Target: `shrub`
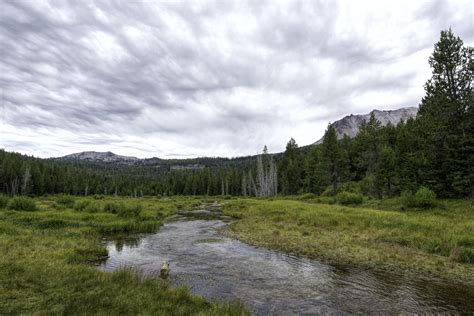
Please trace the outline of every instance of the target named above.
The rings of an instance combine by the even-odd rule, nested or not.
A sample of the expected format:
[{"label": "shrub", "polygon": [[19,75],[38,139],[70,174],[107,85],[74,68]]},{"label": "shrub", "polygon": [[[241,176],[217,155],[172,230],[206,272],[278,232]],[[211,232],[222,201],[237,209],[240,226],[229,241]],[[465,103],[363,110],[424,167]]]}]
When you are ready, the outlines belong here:
[{"label": "shrub", "polygon": [[361,204],[363,201],[363,196],[359,194],[350,192],[341,192],[336,195],[336,198],[337,202],[343,205],[350,205]]},{"label": "shrub", "polygon": [[331,186],[328,186],[320,195],[320,196],[325,197],[333,196],[333,190]]},{"label": "shrub", "polygon": [[299,201],[300,200],[305,200],[316,199],[316,195],[313,193],[305,193],[298,196]]},{"label": "shrub", "polygon": [[402,206],[410,208],[431,208],[437,206],[436,193],[431,190],[423,186],[421,186],[414,195],[410,192],[406,192],[402,193]]},{"label": "shrub", "polygon": [[350,192],[358,194],[361,194],[361,188],[359,183],[357,182],[350,181],[348,182],[342,183],[338,188],[338,193],[343,192]]},{"label": "shrub", "polygon": [[10,200],[8,204],[8,208],[13,210],[22,211],[33,211],[37,210],[35,201],[31,198],[22,196],[18,196],[11,199]]},{"label": "shrub", "polygon": [[8,196],[1,194],[0,195],[0,208],[4,208],[7,207],[9,199]]},{"label": "shrub", "polygon": [[74,207],[74,203],[75,201],[74,197],[73,197],[69,195],[61,195],[56,198],[56,202],[60,204],[66,206],[64,207],[72,208]]},{"label": "shrub", "polygon": [[427,208],[433,207],[436,206],[436,196],[435,192],[423,186],[419,188],[415,194],[415,201],[418,207]]},{"label": "shrub", "polygon": [[360,193],[366,196],[376,196],[376,184],[375,177],[373,176],[367,176],[357,183],[360,189]]},{"label": "shrub", "polygon": [[85,211],[87,207],[91,204],[91,201],[87,200],[76,200],[74,204],[74,209],[78,211]]},{"label": "shrub", "polygon": [[102,211],[114,214],[117,214],[126,206],[122,203],[109,202],[105,204]]},{"label": "shrub", "polygon": [[99,211],[99,207],[95,204],[94,203],[90,203],[85,209],[85,211],[91,213],[95,213]]}]

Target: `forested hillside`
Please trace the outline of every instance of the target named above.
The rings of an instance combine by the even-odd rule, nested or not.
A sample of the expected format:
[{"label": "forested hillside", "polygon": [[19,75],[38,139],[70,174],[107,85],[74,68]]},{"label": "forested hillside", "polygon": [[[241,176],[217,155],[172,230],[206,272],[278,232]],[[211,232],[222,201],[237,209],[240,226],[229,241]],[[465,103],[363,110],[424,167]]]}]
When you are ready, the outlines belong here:
[{"label": "forested hillside", "polygon": [[[9,195],[25,194],[34,195],[65,193],[77,195],[108,194],[140,196],[145,195],[264,195],[309,193],[331,195],[344,191],[376,197],[396,196],[406,192],[414,192],[423,185],[442,197],[466,197],[474,195],[474,119],[472,83],[474,66],[472,60],[473,48],[464,47],[462,40],[449,31],[441,31],[441,36],[429,61],[433,75],[425,84],[425,97],[421,100],[416,118],[401,122],[397,125],[388,124],[384,126],[372,115],[369,120],[362,123],[355,137],[338,140],[334,126],[328,126],[322,144],[306,147],[302,150],[293,139],[288,142],[285,153],[270,156],[266,151],[260,156],[230,159],[220,158],[201,158],[186,160],[164,160],[155,158],[128,165],[110,163],[65,161],[35,158],[0,150],[0,191]],[[199,168],[173,167],[197,164]]]}]

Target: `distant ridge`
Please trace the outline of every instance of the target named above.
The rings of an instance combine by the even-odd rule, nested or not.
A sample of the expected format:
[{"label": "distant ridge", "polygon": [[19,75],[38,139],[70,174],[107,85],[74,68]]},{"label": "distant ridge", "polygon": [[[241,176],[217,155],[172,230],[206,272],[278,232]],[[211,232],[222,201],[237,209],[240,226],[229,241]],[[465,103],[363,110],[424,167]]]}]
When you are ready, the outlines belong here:
[{"label": "distant ridge", "polygon": [[[349,115],[331,124],[336,130],[337,135],[338,139],[342,139],[344,135],[346,135],[352,138],[356,136],[363,121],[368,121],[372,113],[374,113],[376,119],[380,121],[383,126],[386,126],[389,122],[396,126],[402,120],[406,121],[411,118],[416,116],[418,108],[414,107],[408,107],[406,108],[402,108],[395,110],[381,110],[373,109],[370,113],[361,115]],[[314,144],[321,144],[323,139],[322,138]]]},{"label": "distant ridge", "polygon": [[[169,165],[170,170],[193,169],[200,169],[208,163],[203,161],[214,160],[212,158],[174,159],[167,160],[154,157],[155,158],[142,159],[130,156],[121,156],[109,151],[105,152],[87,151],[76,153],[53,159],[62,160],[92,162],[114,163],[132,165],[136,164],[151,165],[159,165],[164,164]],[[368,121],[372,112],[376,118],[384,127],[390,122],[396,126],[401,120],[405,121],[412,117],[415,117],[418,110],[416,107],[408,107],[395,110],[374,110],[367,114],[359,115],[349,115],[331,124],[336,130],[338,140],[347,135],[352,138],[356,136],[363,121]],[[321,139],[313,144],[322,144],[322,137]],[[243,158],[251,158],[250,157],[241,157]]]},{"label": "distant ridge", "polygon": [[134,162],[139,160],[139,158],[135,157],[117,155],[109,151],[105,152],[85,151],[86,152],[81,152],[68,155],[59,158],[57,159],[64,160],[79,160],[83,161],[116,162]]}]

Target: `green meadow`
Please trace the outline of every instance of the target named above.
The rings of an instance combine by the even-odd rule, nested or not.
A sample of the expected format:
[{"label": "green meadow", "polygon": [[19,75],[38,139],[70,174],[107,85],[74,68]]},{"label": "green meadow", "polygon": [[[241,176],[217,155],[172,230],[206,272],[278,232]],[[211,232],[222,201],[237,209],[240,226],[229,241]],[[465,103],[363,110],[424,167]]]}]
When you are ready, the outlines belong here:
[{"label": "green meadow", "polygon": [[227,229],[226,234],[254,245],[270,248],[297,255],[320,259],[332,263],[354,264],[373,268],[389,270],[403,270],[474,283],[474,208],[471,202],[462,200],[438,201],[437,206],[430,209],[405,209],[400,198],[381,200],[369,200],[358,206],[346,206],[335,204],[333,198],[319,198],[299,200],[299,198],[261,200],[257,199],[243,199],[231,200],[224,205],[224,213],[239,219]]},{"label": "green meadow", "polygon": [[107,252],[103,244],[104,239],[119,234],[142,233],[156,231],[164,218],[180,209],[190,208],[201,204],[204,200],[191,198],[156,199],[150,198],[136,199],[114,198],[73,198],[69,196],[54,196],[56,197],[34,199],[18,198],[15,202],[11,201],[0,210],[0,314],[72,315],[136,315],[140,314],[153,315],[184,315],[188,314],[217,315],[240,315],[246,313],[239,305],[209,302],[202,298],[194,296],[185,288],[173,288],[165,281],[143,278],[135,271],[127,269],[111,273],[100,271],[95,265],[107,257]]},{"label": "green meadow", "polygon": [[474,284],[474,209],[470,202],[462,200],[439,200],[434,208],[420,209],[404,207],[400,198],[381,200],[365,200],[360,205],[340,205],[332,198],[305,196],[266,199],[225,197],[121,198],[97,196],[85,198],[60,195],[41,198],[0,198],[0,314],[73,314],[77,315],[94,314],[103,315],[114,314],[183,315],[187,314],[224,315],[241,315],[249,312],[237,303],[211,302],[193,295],[184,287],[174,288],[167,281],[145,278],[132,269],[123,269],[116,272],[101,272],[96,265],[108,257],[103,241],[122,235],[157,231],[165,218],[185,209],[190,209],[217,199],[222,203],[224,213],[236,219],[222,233],[257,246],[265,247],[334,264],[349,264],[384,270],[404,270]]}]

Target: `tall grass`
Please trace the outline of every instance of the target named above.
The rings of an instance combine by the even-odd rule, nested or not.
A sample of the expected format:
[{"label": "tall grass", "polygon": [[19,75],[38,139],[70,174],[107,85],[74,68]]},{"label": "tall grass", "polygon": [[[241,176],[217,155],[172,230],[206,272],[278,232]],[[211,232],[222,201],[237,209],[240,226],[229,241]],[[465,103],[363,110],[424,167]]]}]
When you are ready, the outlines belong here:
[{"label": "tall grass", "polygon": [[56,201],[57,203],[66,207],[71,208],[73,207],[75,202],[75,198],[73,196],[67,195],[60,195],[56,197]]},{"label": "tall grass", "polygon": [[[240,315],[248,313],[241,307],[236,305],[213,303],[192,295],[186,288],[172,289],[166,282],[143,278],[135,271],[127,269],[111,273],[100,272],[94,265],[105,259],[108,253],[103,245],[103,238],[111,233],[148,232],[156,230],[160,224],[160,219],[174,212],[176,200],[130,199],[104,197],[103,199],[85,198],[73,198],[73,207],[54,208],[64,197],[52,197],[32,200],[37,206],[36,212],[15,212],[0,209],[0,315],[32,314],[39,315],[139,315]],[[102,211],[107,203],[123,204],[116,213]],[[184,198],[178,202],[185,207],[197,201]],[[95,212],[86,211],[91,207],[96,208]]]},{"label": "tall grass", "polygon": [[31,198],[23,196],[17,196],[9,200],[8,204],[8,208],[12,210],[21,211],[30,211],[28,212],[36,211],[37,209],[35,201]]},{"label": "tall grass", "polygon": [[5,195],[0,193],[0,209],[5,208],[7,207],[9,200],[8,196]]},{"label": "tall grass", "polygon": [[452,278],[474,281],[474,232],[474,209],[468,201],[444,201],[445,207],[428,210],[402,210],[401,199],[366,202],[371,204],[353,207],[284,199],[269,201],[247,199],[226,202],[223,213],[241,219],[230,226],[229,234],[250,243],[295,254],[321,258],[331,261],[360,264],[370,266],[416,270]]}]

